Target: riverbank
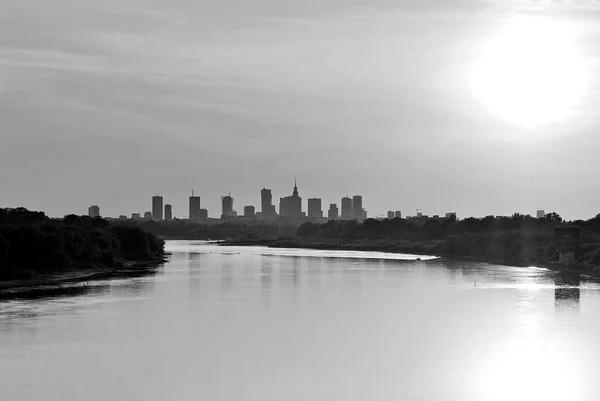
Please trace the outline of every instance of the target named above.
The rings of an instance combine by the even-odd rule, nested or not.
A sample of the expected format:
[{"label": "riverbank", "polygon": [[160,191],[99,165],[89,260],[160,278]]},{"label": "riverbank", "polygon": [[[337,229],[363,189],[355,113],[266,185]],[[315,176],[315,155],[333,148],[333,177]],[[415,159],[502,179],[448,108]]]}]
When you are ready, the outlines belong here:
[{"label": "riverbank", "polygon": [[35,278],[0,281],[0,297],[15,291],[24,291],[38,287],[53,287],[70,283],[76,283],[107,279],[126,276],[132,276],[155,272],[159,267],[168,261],[167,257],[157,256],[147,260],[125,261],[122,265],[117,267],[97,266],[82,269],[63,271],[59,271],[51,273],[37,274]]},{"label": "riverbank", "polygon": [[[484,263],[517,267],[529,267],[533,266],[561,272],[579,274],[591,278],[600,278],[600,267],[583,264],[563,265],[550,261],[520,261],[492,258],[474,255],[462,255],[442,253],[432,250],[437,244],[432,242],[398,243],[394,244],[371,241],[352,242],[330,241],[318,242],[287,238],[269,239],[263,238],[259,239],[237,239],[219,242],[220,246],[264,246],[274,248],[291,248],[325,250],[336,250],[399,253],[428,256],[436,256],[442,259],[457,261]],[[423,248],[430,248],[432,252],[422,251]]]}]

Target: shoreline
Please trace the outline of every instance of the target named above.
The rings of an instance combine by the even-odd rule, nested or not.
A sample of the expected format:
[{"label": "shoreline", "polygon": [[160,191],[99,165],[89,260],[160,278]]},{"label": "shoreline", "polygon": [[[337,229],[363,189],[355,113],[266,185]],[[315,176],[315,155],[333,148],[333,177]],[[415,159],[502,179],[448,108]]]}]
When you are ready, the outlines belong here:
[{"label": "shoreline", "polygon": [[355,251],[378,252],[408,254],[426,256],[435,256],[439,260],[447,260],[469,262],[474,262],[524,268],[531,267],[545,268],[549,270],[565,273],[576,274],[589,279],[600,280],[600,271],[596,269],[595,271],[585,271],[581,268],[575,266],[561,265],[557,263],[544,263],[534,262],[530,263],[524,262],[493,259],[474,255],[438,254],[425,253],[407,250],[382,249],[376,246],[371,245],[359,245],[355,246],[341,243],[304,243],[298,242],[286,243],[286,240],[278,239],[271,240],[265,239],[259,239],[257,240],[242,240],[222,241],[217,244],[220,246],[265,246],[271,248],[279,248],[325,250],[336,250]]},{"label": "shoreline", "polygon": [[40,274],[35,278],[0,281],[0,297],[34,290],[38,287],[54,287],[69,283],[73,283],[102,280],[115,277],[150,273],[157,270],[160,265],[168,262],[167,256],[170,254],[166,253],[162,256],[157,256],[147,260],[125,261],[121,267],[113,267],[99,266],[92,268],[78,270],[62,271],[44,274]]}]

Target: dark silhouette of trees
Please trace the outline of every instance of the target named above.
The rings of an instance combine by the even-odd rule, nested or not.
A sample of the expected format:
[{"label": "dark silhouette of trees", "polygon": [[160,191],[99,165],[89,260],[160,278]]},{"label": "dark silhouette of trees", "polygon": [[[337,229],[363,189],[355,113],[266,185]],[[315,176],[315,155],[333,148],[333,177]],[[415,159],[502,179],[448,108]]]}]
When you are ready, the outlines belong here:
[{"label": "dark silhouette of trees", "polygon": [[147,260],[153,257],[163,255],[164,241],[156,236],[135,227],[124,227],[113,225],[105,219],[82,216],[69,215],[62,219],[49,219],[41,212],[33,212],[23,208],[15,209],[0,209],[0,279],[23,278],[33,277],[36,273],[102,266],[107,267],[118,267],[128,260]]}]

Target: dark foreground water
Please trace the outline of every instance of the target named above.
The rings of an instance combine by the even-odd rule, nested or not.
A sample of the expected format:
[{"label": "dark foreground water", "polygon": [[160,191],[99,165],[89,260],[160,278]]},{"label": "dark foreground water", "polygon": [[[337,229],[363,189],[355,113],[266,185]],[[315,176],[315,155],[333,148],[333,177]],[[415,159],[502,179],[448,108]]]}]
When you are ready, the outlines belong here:
[{"label": "dark foreground water", "polygon": [[173,400],[245,400],[268,401],[297,400],[600,400],[600,285],[544,270],[452,262],[393,260],[400,255],[258,248],[225,248],[193,242],[170,242],[171,261],[155,275],[74,285],[71,290],[34,298],[0,301],[0,400]]}]

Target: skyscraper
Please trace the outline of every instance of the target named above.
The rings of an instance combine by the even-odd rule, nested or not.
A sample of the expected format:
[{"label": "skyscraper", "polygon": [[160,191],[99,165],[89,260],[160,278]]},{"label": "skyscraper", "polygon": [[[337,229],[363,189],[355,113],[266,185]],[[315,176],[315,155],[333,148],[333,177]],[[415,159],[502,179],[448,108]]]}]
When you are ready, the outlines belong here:
[{"label": "skyscraper", "polygon": [[396,211],[395,214],[395,218],[402,218],[402,214],[401,211]]},{"label": "skyscraper", "polygon": [[280,198],[280,216],[290,216],[296,218],[302,218],[301,203],[301,197],[299,197],[296,182],[295,183],[293,193],[291,196]]},{"label": "skyscraper", "polygon": [[277,215],[276,212],[275,207],[272,203],[272,195],[270,189],[263,188],[261,191],[261,205],[262,217],[265,219],[275,219]]},{"label": "skyscraper", "polygon": [[255,215],[255,207],[251,205],[249,206],[245,206],[244,209],[244,217],[254,217]]},{"label": "skyscraper", "polygon": [[339,215],[339,213],[337,205],[335,203],[331,203],[329,208],[328,215],[328,219],[338,219]]},{"label": "skyscraper", "polygon": [[201,200],[199,196],[194,196],[192,191],[192,196],[189,197],[189,218],[190,222],[197,222],[200,220]]},{"label": "skyscraper", "polygon": [[388,211],[387,214],[387,219],[394,219],[395,215],[394,217],[394,211]]},{"label": "skyscraper", "polygon": [[341,199],[341,218],[344,219],[352,219],[352,212],[353,204],[352,199],[348,197],[345,197]]},{"label": "skyscraper", "polygon": [[162,220],[163,218],[163,197],[158,195],[152,197],[152,218],[155,220]]},{"label": "skyscraper", "polygon": [[233,216],[233,199],[230,195],[224,196],[222,198],[222,218],[228,216]]},{"label": "skyscraper", "polygon": [[169,204],[165,204],[165,210],[164,214],[166,222],[167,221],[171,221],[172,219],[172,206]]},{"label": "skyscraper", "polygon": [[358,220],[358,221],[363,220],[362,196],[358,195],[355,195],[352,200],[352,215],[353,219]]},{"label": "skyscraper", "polygon": [[88,216],[91,217],[100,217],[100,210],[99,206],[95,205],[88,207]]},{"label": "skyscraper", "polygon": [[309,198],[308,201],[308,217],[312,217],[318,219],[323,217],[323,213],[321,205],[321,199],[317,198]]}]

